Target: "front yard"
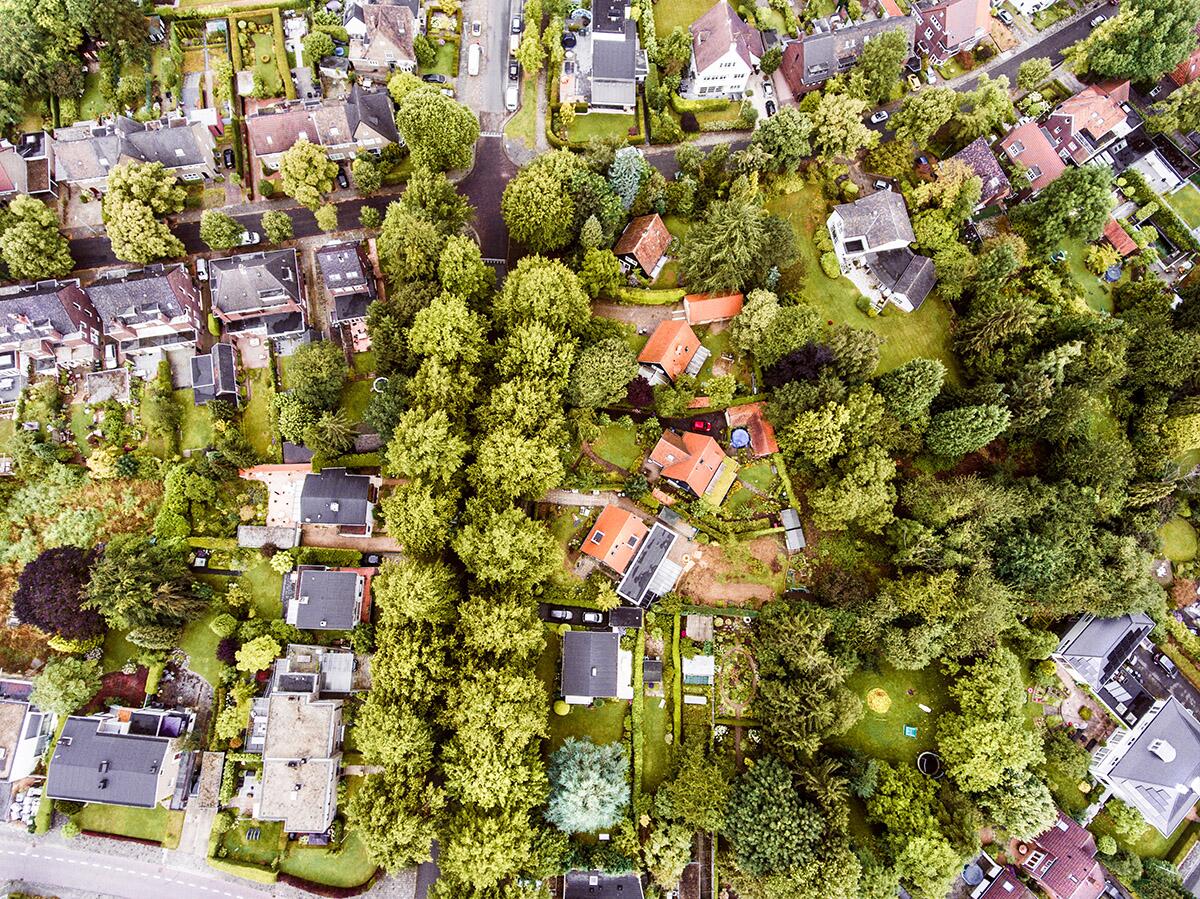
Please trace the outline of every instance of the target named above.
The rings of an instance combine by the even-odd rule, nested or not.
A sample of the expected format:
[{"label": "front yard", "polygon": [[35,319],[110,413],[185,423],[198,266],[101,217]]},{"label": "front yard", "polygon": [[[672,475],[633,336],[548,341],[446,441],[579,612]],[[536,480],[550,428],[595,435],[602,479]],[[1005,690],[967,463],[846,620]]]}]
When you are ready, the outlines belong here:
[{"label": "front yard", "polygon": [[521,106],[519,110],[510,120],[505,127],[505,136],[510,139],[521,142],[529,149],[534,149],[536,138],[537,106],[537,78],[526,75],[523,79]]},{"label": "front yard", "polygon": [[612,137],[623,138],[628,137],[631,129],[637,130],[637,118],[633,115],[627,115],[603,113],[591,113],[576,116],[568,131],[569,141],[586,143],[594,138],[603,139]]},{"label": "front yard", "polygon": [[280,871],[285,874],[333,887],[350,888],[359,886],[367,882],[376,871],[376,865],[369,857],[364,843],[353,830],[348,830],[341,851],[335,855],[322,848],[291,845],[286,856],[280,864]]},{"label": "front yard", "polygon": [[92,803],[85,806],[74,818],[82,830],[123,836],[162,843],[167,848],[177,848],[184,817],[184,812],[173,812],[159,805],[150,810]]},{"label": "front yard", "polygon": [[[240,862],[269,867],[274,859],[278,857],[284,844],[285,836],[282,830],[282,822],[239,821],[235,826],[222,835],[219,845],[218,856]],[[258,830],[257,839],[249,839],[250,830]]]}]

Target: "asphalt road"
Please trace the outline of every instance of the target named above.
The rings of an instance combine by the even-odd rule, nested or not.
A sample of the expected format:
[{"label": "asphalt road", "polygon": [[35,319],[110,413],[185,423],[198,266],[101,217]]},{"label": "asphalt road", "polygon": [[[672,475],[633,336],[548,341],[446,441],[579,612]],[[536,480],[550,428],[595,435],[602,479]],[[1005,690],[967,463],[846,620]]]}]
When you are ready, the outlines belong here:
[{"label": "asphalt road", "polygon": [[508,231],[500,210],[500,203],[504,188],[518,170],[504,151],[503,139],[498,137],[486,137],[480,139],[476,145],[476,159],[474,168],[459,185],[460,192],[466,195],[475,209],[474,227],[479,238],[482,254],[485,259],[514,261],[510,258],[510,245]]},{"label": "asphalt road", "polygon": [[160,899],[165,895],[196,897],[229,897],[233,899],[271,899],[272,893],[241,882],[230,881],[215,872],[186,870],[137,860],[69,849],[47,842],[18,840],[0,837],[0,873],[4,880],[19,880],[38,887],[80,891],[125,899]]}]

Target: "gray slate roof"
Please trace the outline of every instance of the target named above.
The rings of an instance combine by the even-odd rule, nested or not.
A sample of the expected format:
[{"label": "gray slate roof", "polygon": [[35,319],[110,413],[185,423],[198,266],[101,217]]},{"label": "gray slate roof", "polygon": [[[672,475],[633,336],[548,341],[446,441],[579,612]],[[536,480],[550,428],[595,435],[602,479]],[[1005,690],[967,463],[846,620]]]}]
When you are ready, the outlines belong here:
[{"label": "gray slate roof", "polygon": [[578,696],[596,698],[615,698],[617,694],[619,635],[610,631],[570,631],[563,635],[561,691],[565,696]]},{"label": "gray slate roof", "polygon": [[651,529],[634,559],[628,568],[617,589],[618,595],[631,603],[646,607],[660,594],[655,594],[652,589],[655,585],[655,577],[664,565],[670,565],[667,557],[677,538],[677,534],[670,529],[656,522]]},{"label": "gray slate roof", "polygon": [[87,302],[86,297],[75,282],[42,282],[32,290],[21,287],[10,293],[0,294],[0,336],[6,336],[21,317],[27,318],[35,325],[47,323],[62,334],[71,334],[77,330],[69,315],[65,303],[70,302]]},{"label": "gray slate roof", "polygon": [[170,745],[170,740],[157,737],[97,733],[100,718],[72,716],[67,720],[50,762],[47,795],[69,800],[148,808],[157,805],[158,778]]},{"label": "gray slate roof", "polygon": [[838,205],[834,208],[842,220],[845,239],[865,238],[868,250],[898,239],[910,244],[915,238],[904,200],[900,194],[890,190],[881,190],[859,199],[852,203]]},{"label": "gray slate roof", "polygon": [[625,24],[623,40],[594,39],[592,43],[592,80],[601,79],[633,80],[636,74],[637,52],[638,46],[635,22],[629,21]]},{"label": "gray slate roof", "polygon": [[906,248],[875,253],[867,258],[867,263],[871,271],[880,282],[891,291],[902,294],[907,297],[914,310],[920,306],[936,284],[936,273],[933,260],[928,257],[917,254]]},{"label": "gray slate roof", "polygon": [[217,343],[208,354],[198,354],[192,357],[191,363],[192,383],[195,406],[203,405],[215,399],[237,404],[238,398],[234,349],[231,344]]},{"label": "gray slate roof", "polygon": [[[374,91],[366,91],[357,82],[353,85],[345,103],[345,110],[351,134],[355,133],[360,123],[367,125],[390,142],[399,142],[400,138],[395,119],[395,111],[389,95],[386,90]],[[417,3],[413,0],[412,4],[396,4],[408,5],[415,17]]]},{"label": "gray slate roof", "polygon": [[[1109,777],[1128,781],[1127,786],[1136,791],[1145,804],[1156,811],[1158,819],[1149,821],[1165,833],[1173,832],[1189,809],[1196,803],[1198,792],[1197,787],[1200,776],[1200,725],[1176,699],[1170,698],[1113,769]],[[1167,743],[1174,752],[1174,760],[1166,761],[1150,748],[1159,741]]]},{"label": "gray slate roof", "polygon": [[243,312],[273,307],[280,304],[281,296],[297,301],[300,297],[296,253],[292,248],[244,254],[210,260],[210,286],[213,306],[227,313]]},{"label": "gray slate roof", "polygon": [[1102,618],[1086,615],[1079,619],[1062,639],[1055,653],[1070,663],[1093,689],[1099,689],[1110,680],[1115,671],[1128,659],[1138,644],[1154,628],[1154,622],[1147,614],[1139,612],[1112,618]]},{"label": "gray slate roof", "polygon": [[612,875],[597,871],[571,871],[565,875],[564,884],[563,899],[640,899],[644,895],[640,879],[636,874]]},{"label": "gray slate roof", "polygon": [[[87,151],[81,152],[55,153],[59,180],[84,180],[103,176],[126,157],[142,162],[159,162],[169,169],[205,164],[211,151],[199,142],[193,128],[183,119],[174,120],[173,127],[157,124],[150,128],[127,116],[117,116],[112,126],[97,126],[86,131]],[[78,129],[58,129],[55,140],[77,137],[85,133]]]},{"label": "gray slate roof", "polygon": [[184,313],[183,306],[176,291],[182,291],[191,280],[183,265],[164,266],[160,264],[150,266],[124,277],[102,277],[87,287],[86,291],[106,327],[119,319],[126,324],[134,324],[150,320],[161,313],[171,319]]},{"label": "gray slate roof", "polygon": [[289,580],[290,594],[288,598],[291,605],[285,612],[286,619],[301,629],[322,630],[351,630],[358,622],[355,614],[357,585],[359,576],[354,572],[301,568],[294,586]]},{"label": "gray slate roof", "polygon": [[360,244],[356,242],[343,242],[328,245],[317,251],[316,258],[326,288],[331,294],[356,293],[367,293],[374,295],[375,290],[374,279],[360,252]]},{"label": "gray slate roof", "polygon": [[301,519],[303,523],[329,525],[366,525],[370,504],[369,500],[370,478],[364,475],[351,475],[343,468],[325,468],[319,473],[307,474],[301,491]]}]

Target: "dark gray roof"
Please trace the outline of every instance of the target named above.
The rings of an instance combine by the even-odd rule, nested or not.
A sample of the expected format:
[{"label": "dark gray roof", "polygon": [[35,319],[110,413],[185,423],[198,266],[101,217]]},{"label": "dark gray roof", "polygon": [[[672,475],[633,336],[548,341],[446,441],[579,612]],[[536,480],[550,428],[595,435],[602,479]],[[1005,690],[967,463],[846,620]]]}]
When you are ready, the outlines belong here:
[{"label": "dark gray roof", "polygon": [[643,659],[643,683],[647,684],[660,683],[663,679],[663,664],[662,660],[654,659]]},{"label": "dark gray roof", "polygon": [[[22,318],[26,318],[35,326],[48,324],[62,334],[71,334],[77,330],[68,313],[66,302],[89,302],[76,282],[58,282],[50,281],[31,286],[24,286],[0,293],[0,337],[10,336],[9,332]],[[13,335],[20,339],[26,339],[24,335]]]},{"label": "dark gray roof", "polygon": [[627,0],[593,0],[592,6],[593,20],[592,24],[593,32],[612,34],[620,33],[625,29],[627,4]]},{"label": "dark gray roof", "polygon": [[564,696],[577,696],[595,698],[616,698],[617,692],[619,636],[612,631],[570,631],[563,635],[561,691]]},{"label": "dark gray roof", "polygon": [[176,292],[184,287],[190,279],[182,265],[166,267],[159,264],[121,276],[117,273],[100,278],[85,289],[106,328],[119,319],[127,325],[151,320],[160,313],[170,318],[183,314],[183,306]]},{"label": "dark gray roof", "polygon": [[218,399],[237,404],[238,398],[234,349],[230,344],[219,343],[214,346],[209,354],[197,354],[191,359],[192,384],[195,405],[203,405],[212,400]]},{"label": "dark gray roof", "polygon": [[302,568],[295,572],[296,578],[289,599],[291,607],[285,610],[285,619],[302,629],[321,630],[351,630],[358,622],[356,615],[356,594],[359,575],[352,572],[313,568]]},{"label": "dark gray roof", "polygon": [[171,742],[159,737],[98,733],[100,718],[71,716],[67,721],[54,751],[48,772],[47,793],[50,797],[79,801],[148,808],[154,807],[158,800],[158,778]]},{"label": "dark gray roof", "polygon": [[1154,627],[1154,622],[1147,614],[1139,612],[1111,618],[1102,618],[1086,615],[1079,619],[1064,636],[1055,653],[1066,661],[1096,690],[1107,683],[1132,654],[1137,646]]},{"label": "dark gray roof", "polygon": [[375,291],[373,274],[368,267],[361,250],[361,244],[354,242],[343,242],[326,246],[317,251],[316,258],[325,286],[330,293],[367,293],[373,295]]},{"label": "dark gray roof", "polygon": [[243,312],[276,306],[287,299],[298,300],[300,295],[296,253],[294,249],[279,249],[238,255],[210,260],[210,286],[213,306],[225,312]]},{"label": "dark gray roof", "polygon": [[633,81],[636,75],[638,47],[636,25],[631,20],[624,25],[624,39],[617,40],[606,38],[592,40],[592,80],[612,80]]},{"label": "dark gray roof", "polygon": [[609,624],[613,627],[622,627],[637,628],[642,626],[644,615],[643,608],[632,606],[622,606],[610,611],[609,616]]},{"label": "dark gray roof", "polygon": [[370,479],[367,475],[351,475],[343,468],[325,468],[319,473],[307,474],[301,491],[301,518],[303,523],[331,525],[365,525],[371,504],[369,499]]},{"label": "dark gray roof", "polygon": [[[397,143],[400,138],[395,119],[395,111],[388,92],[384,90],[368,92],[355,82],[345,103],[345,110],[351,134],[355,132],[360,123],[364,123],[390,142]],[[408,5],[416,17],[416,0],[412,0],[411,4],[400,3],[395,5]]]},{"label": "dark gray roof", "polygon": [[333,313],[331,317],[331,324],[335,325],[365,319],[367,314],[368,308],[373,300],[372,296],[361,294],[341,296],[335,297]]},{"label": "dark gray roof", "polygon": [[1123,780],[1160,819],[1150,822],[1166,834],[1172,832],[1197,799],[1197,780],[1200,776],[1200,726],[1183,705],[1170,697],[1113,768],[1109,777]]},{"label": "dark gray roof", "polygon": [[613,875],[595,871],[571,871],[565,877],[563,899],[642,899],[644,894],[640,878],[634,874]]},{"label": "dark gray roof", "polygon": [[617,589],[618,595],[635,605],[646,606],[657,597],[651,591],[652,582],[655,575],[663,565],[677,537],[675,532],[656,522],[626,572]]},{"label": "dark gray roof", "polygon": [[906,247],[870,255],[867,260],[870,270],[880,282],[892,292],[902,294],[907,298],[914,310],[920,306],[936,284],[936,271],[933,261],[928,257],[916,254]]},{"label": "dark gray roof", "polygon": [[838,205],[834,208],[842,220],[845,239],[866,238],[868,250],[899,239],[909,244],[915,239],[903,197],[899,193],[889,190],[881,190],[859,199],[852,203]]}]

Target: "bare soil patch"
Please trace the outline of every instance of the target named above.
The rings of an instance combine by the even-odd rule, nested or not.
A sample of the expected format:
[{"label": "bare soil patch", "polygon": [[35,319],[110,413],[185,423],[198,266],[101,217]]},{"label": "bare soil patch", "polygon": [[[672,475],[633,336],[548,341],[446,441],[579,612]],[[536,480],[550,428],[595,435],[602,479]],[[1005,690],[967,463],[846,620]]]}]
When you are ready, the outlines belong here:
[{"label": "bare soil patch", "polygon": [[783,568],[780,562],[780,542],[773,537],[761,537],[733,548],[732,556],[724,547],[712,544],[702,547],[699,558],[680,583],[678,590],[684,596],[700,605],[748,607],[756,609],[777,596]]}]

